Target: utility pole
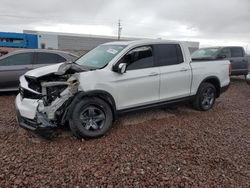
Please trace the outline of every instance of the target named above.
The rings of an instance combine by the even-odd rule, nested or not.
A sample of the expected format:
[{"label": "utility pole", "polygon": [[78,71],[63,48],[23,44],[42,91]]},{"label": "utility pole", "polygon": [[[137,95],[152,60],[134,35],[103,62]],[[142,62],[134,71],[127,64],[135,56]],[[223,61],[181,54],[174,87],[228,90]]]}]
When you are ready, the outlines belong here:
[{"label": "utility pole", "polygon": [[118,40],[120,40],[121,36],[122,27],[121,24],[121,20],[119,18],[118,23]]}]

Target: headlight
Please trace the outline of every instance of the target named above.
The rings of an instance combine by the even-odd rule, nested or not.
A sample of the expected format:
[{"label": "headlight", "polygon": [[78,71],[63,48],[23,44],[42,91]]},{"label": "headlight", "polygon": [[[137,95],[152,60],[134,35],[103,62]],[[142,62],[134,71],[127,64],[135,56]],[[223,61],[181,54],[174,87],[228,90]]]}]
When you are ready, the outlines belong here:
[{"label": "headlight", "polygon": [[19,87],[19,93],[21,97],[22,99],[24,95],[24,89],[21,87]]}]

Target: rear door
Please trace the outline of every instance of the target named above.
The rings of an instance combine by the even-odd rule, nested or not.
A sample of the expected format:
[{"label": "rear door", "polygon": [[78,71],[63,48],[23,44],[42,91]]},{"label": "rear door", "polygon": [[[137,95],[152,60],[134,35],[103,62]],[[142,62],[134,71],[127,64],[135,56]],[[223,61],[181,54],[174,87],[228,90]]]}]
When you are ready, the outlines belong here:
[{"label": "rear door", "polygon": [[43,52],[36,52],[35,55],[35,59],[34,68],[38,68],[44,66],[50,65],[58,63],[65,62],[66,60],[65,58],[55,53]]},{"label": "rear door", "polygon": [[160,69],[160,100],[162,101],[175,99],[190,96],[190,92],[192,76],[192,70],[191,72],[190,62],[187,62],[184,58],[181,47],[179,44],[156,44],[155,47],[156,60],[156,64]]},{"label": "rear door", "polygon": [[0,90],[14,90],[18,88],[19,84],[19,77],[24,74],[28,71],[32,69],[32,64],[34,57],[34,53],[32,52],[29,52],[25,53],[21,53],[8,56],[0,60]]},{"label": "rear door", "polygon": [[231,56],[230,60],[232,67],[232,71],[235,71],[239,73],[240,74],[244,74],[242,73],[247,72],[248,64],[248,63],[245,57],[244,58],[244,54],[245,56],[243,48],[239,47],[230,47]]}]

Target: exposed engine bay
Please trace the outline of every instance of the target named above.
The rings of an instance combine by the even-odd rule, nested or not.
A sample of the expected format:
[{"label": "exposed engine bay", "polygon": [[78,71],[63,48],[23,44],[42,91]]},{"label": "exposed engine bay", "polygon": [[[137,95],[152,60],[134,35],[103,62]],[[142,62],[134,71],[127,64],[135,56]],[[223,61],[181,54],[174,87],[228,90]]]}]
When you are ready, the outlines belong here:
[{"label": "exposed engine bay", "polygon": [[51,123],[56,124],[60,123],[59,121],[63,115],[63,112],[65,112],[65,108],[67,107],[70,100],[78,91],[79,82],[77,76],[78,78],[78,72],[82,72],[87,71],[78,65],[73,63],[65,63],[59,66],[58,71],[44,75],[40,77],[34,77],[27,75],[20,77],[20,94],[22,98],[33,99],[37,99],[38,104],[37,109],[37,115],[36,113],[37,119],[47,121],[45,122],[39,122],[42,123]]}]

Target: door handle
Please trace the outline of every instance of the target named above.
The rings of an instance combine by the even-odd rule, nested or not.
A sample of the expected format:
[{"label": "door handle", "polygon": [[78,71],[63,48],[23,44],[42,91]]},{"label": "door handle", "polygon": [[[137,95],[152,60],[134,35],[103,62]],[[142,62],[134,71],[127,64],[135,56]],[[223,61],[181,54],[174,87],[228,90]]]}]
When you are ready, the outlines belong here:
[{"label": "door handle", "polygon": [[156,76],[160,74],[156,72],[152,72],[147,76]]},{"label": "door handle", "polygon": [[180,72],[181,70],[181,72],[188,71],[188,69],[186,68],[181,68]]}]

